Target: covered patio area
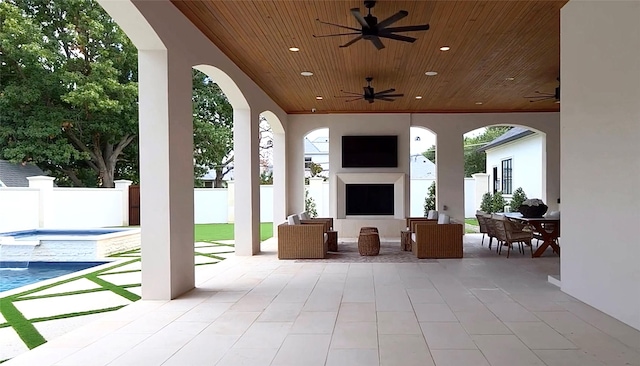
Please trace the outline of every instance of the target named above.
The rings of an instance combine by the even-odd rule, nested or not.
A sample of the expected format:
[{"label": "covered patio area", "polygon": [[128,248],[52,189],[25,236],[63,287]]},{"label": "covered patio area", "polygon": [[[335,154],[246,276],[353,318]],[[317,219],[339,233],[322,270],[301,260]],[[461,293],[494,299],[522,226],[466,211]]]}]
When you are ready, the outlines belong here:
[{"label": "covered patio area", "polygon": [[635,365],[640,363],[640,332],[566,294],[547,281],[547,274],[559,271],[559,258],[552,255],[534,260],[528,256],[514,255],[508,259],[480,245],[481,234],[468,234],[465,239],[466,257],[459,260],[422,260],[418,263],[341,263],[333,261],[283,261],[276,258],[274,239],[263,243],[263,252],[255,257],[237,256],[217,264],[214,269],[196,280],[197,288],[174,300],[142,300],[13,359],[7,365],[339,365],[546,365],[550,366]]}]

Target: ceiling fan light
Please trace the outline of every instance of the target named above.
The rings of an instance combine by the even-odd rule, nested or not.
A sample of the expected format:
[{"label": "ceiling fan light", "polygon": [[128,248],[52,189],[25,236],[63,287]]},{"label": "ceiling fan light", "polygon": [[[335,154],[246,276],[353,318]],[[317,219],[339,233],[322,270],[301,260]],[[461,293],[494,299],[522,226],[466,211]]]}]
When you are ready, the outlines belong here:
[{"label": "ceiling fan light", "polygon": [[449,51],[450,49],[450,47],[448,46],[447,46],[440,47],[440,50],[443,51]]},{"label": "ceiling fan light", "polygon": [[321,96],[316,96],[315,99],[318,100],[323,100],[323,97]]},{"label": "ceiling fan light", "polygon": [[301,50],[297,47],[290,47],[288,50],[292,52],[297,52]]},{"label": "ceiling fan light", "polygon": [[436,76],[438,73],[435,71],[428,71],[424,73],[426,74],[424,75],[431,76]]},{"label": "ceiling fan light", "polygon": [[313,72],[307,71],[304,71],[300,73],[302,76],[313,76]]},{"label": "ceiling fan light", "polygon": [[423,98],[423,97],[419,95],[414,98],[419,100]]}]

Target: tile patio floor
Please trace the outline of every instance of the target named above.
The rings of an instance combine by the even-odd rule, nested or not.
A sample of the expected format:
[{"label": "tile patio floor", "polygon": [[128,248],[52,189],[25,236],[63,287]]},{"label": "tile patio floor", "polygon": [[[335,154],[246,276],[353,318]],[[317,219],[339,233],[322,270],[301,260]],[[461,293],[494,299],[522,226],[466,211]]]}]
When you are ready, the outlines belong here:
[{"label": "tile patio floor", "polygon": [[479,247],[479,234],[466,235],[465,246],[472,249],[463,260],[427,260],[422,263],[355,263],[278,261],[275,256],[275,241],[263,243],[264,254],[252,257],[232,257],[198,272],[196,289],[174,301],[138,301],[6,362],[3,366],[28,365],[178,365],[182,366],[211,365],[302,365],[367,365],[436,365],[440,366],[493,365],[546,365],[551,366],[640,365],[640,332],[574,299],[547,282],[547,274],[557,274],[560,259],[552,255],[534,259],[516,253],[509,259]]}]

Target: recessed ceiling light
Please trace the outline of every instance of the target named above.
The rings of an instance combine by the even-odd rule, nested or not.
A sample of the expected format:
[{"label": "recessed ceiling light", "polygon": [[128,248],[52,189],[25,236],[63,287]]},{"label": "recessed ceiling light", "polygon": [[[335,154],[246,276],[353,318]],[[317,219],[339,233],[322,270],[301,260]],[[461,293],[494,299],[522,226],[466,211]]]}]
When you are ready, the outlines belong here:
[{"label": "recessed ceiling light", "polygon": [[315,96],[316,100],[323,100],[323,97],[321,96],[316,96],[316,98]]},{"label": "recessed ceiling light", "polygon": [[438,74],[436,71],[428,71],[424,73],[426,74],[424,75],[430,76],[434,76]]},{"label": "recessed ceiling light", "polygon": [[513,81],[516,79],[513,77],[508,77],[504,79],[507,81]]},{"label": "recessed ceiling light", "polygon": [[442,51],[446,51],[450,50],[450,47],[448,46],[442,46],[444,47],[440,47],[441,52]]},{"label": "recessed ceiling light", "polygon": [[300,49],[297,47],[291,47],[290,46],[289,51],[294,52],[298,52]]},{"label": "recessed ceiling light", "polygon": [[415,99],[419,99],[417,100],[424,98],[421,96],[416,96]]},{"label": "recessed ceiling light", "polygon": [[313,76],[313,72],[308,71],[304,71],[300,73],[302,74],[300,75],[305,76]]},{"label": "recessed ceiling light", "polygon": [[479,101],[474,103],[477,105],[481,105],[484,103],[480,101]]}]

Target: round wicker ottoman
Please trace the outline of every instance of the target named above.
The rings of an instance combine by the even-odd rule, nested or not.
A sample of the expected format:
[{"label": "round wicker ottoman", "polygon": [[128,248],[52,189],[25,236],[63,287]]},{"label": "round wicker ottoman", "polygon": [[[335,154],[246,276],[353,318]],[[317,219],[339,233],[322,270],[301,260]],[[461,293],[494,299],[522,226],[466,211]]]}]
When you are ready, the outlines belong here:
[{"label": "round wicker ottoman", "polygon": [[380,241],[379,234],[376,228],[367,227],[361,229],[358,240],[358,249],[361,256],[375,256],[379,254],[380,248]]}]

